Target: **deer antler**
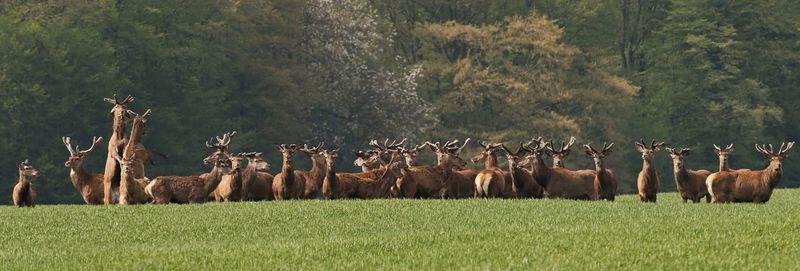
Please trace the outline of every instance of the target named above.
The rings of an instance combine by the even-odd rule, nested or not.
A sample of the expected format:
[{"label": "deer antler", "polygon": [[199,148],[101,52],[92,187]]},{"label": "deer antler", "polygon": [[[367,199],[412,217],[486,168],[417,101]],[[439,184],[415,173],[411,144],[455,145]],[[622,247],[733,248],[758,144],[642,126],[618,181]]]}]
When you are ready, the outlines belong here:
[{"label": "deer antler", "polygon": [[[378,141],[374,139],[371,139],[368,145],[376,149],[383,151],[387,150],[386,149],[378,143]],[[388,139],[387,140],[388,142]]]},{"label": "deer antler", "polygon": [[601,151],[603,155],[606,155],[611,153],[612,152],[612,148],[614,144],[613,142],[608,145],[607,146],[605,141],[603,145],[602,151]]},{"label": "deer antler", "polygon": [[[455,151],[456,154],[460,154],[468,144],[471,140],[471,138],[467,138],[464,142],[461,147],[456,148]],[[454,143],[459,141],[457,140]]]},{"label": "deer antler", "polygon": [[68,149],[71,155],[75,155],[76,154],[74,150],[72,149],[71,144],[71,138],[69,137],[62,137],[62,141],[64,144]]},{"label": "deer antler", "polygon": [[80,151],[76,145],[76,147],[75,151],[82,154],[88,153],[92,151],[95,147],[97,143],[101,142],[103,138],[101,137],[93,137],[92,144],[89,149],[81,151]]},{"label": "deer antler", "polygon": [[794,146],[794,142],[789,142],[784,150],[783,145],[782,143],[782,145],[778,155],[784,156],[785,157],[788,151]]}]

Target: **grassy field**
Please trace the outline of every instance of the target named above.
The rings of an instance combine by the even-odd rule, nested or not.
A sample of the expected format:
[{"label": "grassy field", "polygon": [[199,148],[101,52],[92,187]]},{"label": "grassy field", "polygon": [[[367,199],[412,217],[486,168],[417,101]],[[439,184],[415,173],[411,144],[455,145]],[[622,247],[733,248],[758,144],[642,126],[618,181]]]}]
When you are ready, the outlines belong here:
[{"label": "grassy field", "polygon": [[450,200],[305,201],[159,206],[41,206],[31,209],[0,208],[0,270],[88,269],[93,270],[133,269],[138,270],[168,269],[173,270],[222,269],[452,269],[672,269],[795,269],[800,267],[800,190],[778,190],[767,205],[739,204],[728,205],[682,204],[674,193],[659,194],[659,204],[642,204],[633,196],[621,196],[616,203],[551,200]]}]

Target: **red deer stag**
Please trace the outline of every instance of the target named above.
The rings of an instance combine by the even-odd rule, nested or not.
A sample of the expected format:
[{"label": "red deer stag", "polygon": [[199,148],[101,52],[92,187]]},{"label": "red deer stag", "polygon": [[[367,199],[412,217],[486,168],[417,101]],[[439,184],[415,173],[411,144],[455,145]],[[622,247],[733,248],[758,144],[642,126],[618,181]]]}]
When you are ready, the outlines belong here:
[{"label": "red deer stag", "polygon": [[120,193],[119,202],[121,205],[136,204],[141,204],[148,203],[150,200],[149,196],[145,193],[145,189],[150,181],[146,178],[134,178],[135,169],[139,161],[136,157],[136,153],[135,153],[129,157],[121,157],[117,154],[113,154],[114,158],[117,160],[121,167],[120,180]]},{"label": "red deer stag", "polygon": [[[453,168],[457,166],[462,166],[466,164],[463,160],[456,155],[459,147],[454,146],[458,141],[449,141],[444,144],[426,142],[425,145],[430,147],[437,157],[437,166],[415,166],[402,170],[402,177],[397,184],[399,188],[398,194],[403,197],[408,198],[443,198],[448,197],[448,181],[453,172]],[[468,138],[464,145],[465,147],[469,141]]]},{"label": "red deer stag", "polygon": [[321,142],[316,147],[310,148],[305,144],[299,150],[307,155],[310,159],[312,163],[312,168],[308,171],[296,171],[296,174],[300,175],[305,182],[302,198],[309,199],[317,198],[318,199],[322,198],[322,194],[321,187],[327,170],[326,167],[325,158],[320,153],[325,144]]},{"label": "red deer stag", "polygon": [[293,157],[294,153],[300,148],[294,144],[288,145],[284,144],[276,145],[276,148],[281,152],[283,159],[283,163],[281,171],[274,178],[272,186],[273,195],[275,200],[297,199],[302,198],[306,181],[303,177],[294,170]]},{"label": "red deer stag", "polygon": [[505,150],[508,161],[510,183],[513,197],[518,198],[543,198],[543,189],[533,178],[530,172],[529,172],[521,166],[520,160],[527,152],[521,143],[519,147],[515,152],[508,149],[505,145],[501,145],[504,150]]},{"label": "red deer stag", "polygon": [[202,203],[208,201],[208,196],[217,186],[220,182],[224,174],[229,174],[231,170],[230,160],[225,154],[219,153],[213,163],[213,167],[211,172],[202,174],[198,176],[161,176],[157,177],[145,188],[145,192],[153,199],[153,203],[159,204],[178,203]]},{"label": "red deer stag", "polygon": [[322,186],[323,199],[330,199],[355,198],[364,199],[387,198],[391,196],[390,190],[401,175],[401,170],[407,168],[405,162],[400,160],[399,155],[393,154],[388,164],[385,168],[372,170],[360,173],[336,173],[335,164],[335,160],[337,156],[337,150],[322,150],[321,155],[325,158],[327,171]]},{"label": "red deer stag", "polygon": [[480,171],[473,169],[463,169],[466,164],[460,156],[467,145],[470,139],[468,138],[461,147],[454,146],[458,141],[451,142],[451,146],[444,149],[448,152],[447,158],[451,161],[452,168],[446,183],[447,187],[447,197],[456,199],[461,198],[467,198],[474,197],[474,193],[475,187],[474,183],[477,176]]},{"label": "red deer stag", "polygon": [[705,180],[713,203],[743,202],[764,203],[769,201],[773,191],[783,175],[782,160],[786,158],[789,150],[794,146],[794,141],[787,144],[782,143],[777,153],[774,153],[772,145],[766,146],[755,145],[757,151],[769,161],[769,165],[763,170],[740,170],[733,172],[718,172],[712,174]]},{"label": "red deer stag", "polygon": [[474,163],[483,162],[485,166],[484,170],[479,171],[474,181],[474,198],[491,198],[508,196],[506,192],[506,175],[498,165],[497,156],[497,151],[501,150],[501,144],[492,144],[479,141],[479,145],[484,148],[481,152],[471,159]]},{"label": "red deer stag", "polygon": [[381,155],[379,151],[375,150],[368,150],[366,151],[357,151],[354,153],[356,157],[353,164],[358,167],[361,167],[363,173],[375,169],[377,169],[383,166],[383,162],[380,158]]},{"label": "red deer stag", "polygon": [[267,172],[270,166],[263,158],[261,152],[252,152],[250,153],[245,153],[244,156],[248,160],[248,164],[242,173],[243,183],[242,187],[244,195],[244,200],[252,201],[269,200],[273,199],[272,185],[274,176]]},{"label": "red deer stag", "polygon": [[666,143],[662,142],[657,143],[654,139],[649,147],[641,138],[639,142],[635,142],[636,150],[642,154],[643,164],[642,170],[639,173],[637,179],[637,186],[640,199],[641,202],[651,202],[655,203],[657,199],[657,195],[659,188],[659,180],[654,163],[654,153],[660,150],[660,148]]},{"label": "red deer stag", "polygon": [[586,154],[592,159],[595,165],[595,177],[594,182],[597,187],[599,198],[614,202],[617,189],[617,179],[612,170],[606,168],[604,164],[604,158],[611,154],[614,143],[607,145],[604,143],[601,151],[597,151],[589,144],[584,145]]},{"label": "red deer stag", "polygon": [[85,160],[97,144],[102,141],[102,137],[94,137],[92,141],[93,143],[89,149],[81,151],[77,145],[73,150],[70,137],[62,137],[62,141],[69,151],[70,155],[69,159],[65,162],[65,166],[70,168],[70,178],[73,185],[81,195],[86,204],[103,204],[103,174],[89,174],[86,170],[83,164]]},{"label": "red deer stag", "polygon": [[548,147],[550,143],[546,143],[540,138],[533,138],[529,143],[523,145],[524,149],[529,152],[525,162],[532,164],[532,174],[537,183],[545,189],[548,198],[558,198],[588,200],[597,200],[598,196],[598,192],[593,180],[590,180],[573,171],[562,168],[552,168],[548,167],[543,158],[544,150]]},{"label": "red deer stag", "polygon": [[121,154],[123,152],[127,142],[125,135],[125,119],[129,103],[135,99],[130,95],[121,101],[114,94],[113,98],[105,98],[104,101],[113,105],[110,113],[113,117],[112,134],[108,142],[108,152],[103,179],[104,191],[104,204],[108,205],[116,202],[118,198],[118,189],[120,177],[120,167],[117,161],[113,156],[113,153]]},{"label": "red deer stag", "polygon": [[706,197],[706,202],[710,202],[710,197],[705,182],[711,172],[707,170],[688,170],[685,168],[684,159],[690,153],[691,149],[685,148],[678,150],[671,148],[665,148],[665,149],[673,160],[673,170],[676,187],[678,194],[686,204],[689,199],[694,203],[699,203],[701,198]]},{"label": "red deer stag", "polygon": [[553,163],[552,168],[564,168],[563,158],[569,155],[571,151],[570,149],[574,144],[576,140],[576,137],[571,137],[568,143],[562,141],[560,146],[556,149],[553,145],[552,148],[546,149],[546,153],[553,158]]},{"label": "red deer stag", "polygon": [[12,196],[13,202],[16,207],[35,207],[35,203],[37,194],[33,186],[32,181],[39,176],[39,171],[33,167],[29,161],[26,160],[18,164],[18,169],[19,177],[18,182],[14,187]]},{"label": "red deer stag", "polygon": [[[240,201],[242,197],[242,178],[240,170],[232,170],[230,174],[223,175],[221,182],[213,192],[208,196],[212,199],[218,202]],[[213,152],[203,160],[204,164],[211,164],[219,154],[225,154],[231,161],[231,167],[235,169],[240,167],[243,158],[230,153],[229,148],[232,138],[236,135],[236,131],[224,133],[222,137],[217,136],[206,142],[206,147],[213,149]]]},{"label": "red deer stag", "polygon": [[719,172],[726,171],[735,171],[737,170],[730,169],[729,166],[728,159],[729,161],[729,156],[733,153],[735,149],[733,144],[730,144],[724,148],[721,148],[715,144],[714,145],[714,150],[715,154],[719,157]]}]

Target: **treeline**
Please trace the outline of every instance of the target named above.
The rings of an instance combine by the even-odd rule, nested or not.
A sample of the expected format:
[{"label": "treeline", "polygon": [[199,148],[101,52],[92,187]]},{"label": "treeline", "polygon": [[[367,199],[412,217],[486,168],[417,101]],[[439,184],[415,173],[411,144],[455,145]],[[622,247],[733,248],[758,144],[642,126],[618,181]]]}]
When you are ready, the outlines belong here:
[{"label": "treeline", "polygon": [[[718,163],[710,144],[737,144],[730,163],[733,168],[760,168],[766,165],[752,146],[796,139],[800,123],[800,93],[792,88],[800,84],[799,4],[793,1],[699,1],[611,0],[589,1],[553,0],[470,0],[392,1],[386,0],[154,1],[5,1],[0,4],[0,134],[0,194],[10,204],[10,189],[16,181],[16,163],[27,158],[43,173],[36,184],[42,202],[81,202],[63,165],[69,155],[59,138],[70,135],[77,144],[89,146],[92,136],[110,136],[109,106],[101,100],[114,94],[135,96],[134,110],[153,109],[145,144],[170,156],[147,171],[149,175],[197,173],[203,171],[201,159],[209,152],[202,142],[229,129],[240,131],[232,151],[262,151],[275,172],[281,159],[272,143],[324,142],[341,147],[341,170],[352,168],[352,150],[363,148],[371,138],[408,138],[412,141],[476,138],[503,142],[528,141],[532,135],[563,140],[574,135],[583,143],[617,142],[617,153],[605,163],[619,175],[621,192],[633,191],[641,159],[633,147],[633,140],[656,138],[671,146],[692,148],[696,151],[687,159],[688,167],[714,169]],[[659,152],[655,158],[665,191],[674,188],[668,154]],[[800,163],[788,158],[782,186],[800,186]],[[565,160],[567,168],[591,168],[591,160],[577,150]],[[86,164],[91,172],[101,172],[105,154],[95,153]],[[422,155],[421,163],[433,163],[433,155]]]}]

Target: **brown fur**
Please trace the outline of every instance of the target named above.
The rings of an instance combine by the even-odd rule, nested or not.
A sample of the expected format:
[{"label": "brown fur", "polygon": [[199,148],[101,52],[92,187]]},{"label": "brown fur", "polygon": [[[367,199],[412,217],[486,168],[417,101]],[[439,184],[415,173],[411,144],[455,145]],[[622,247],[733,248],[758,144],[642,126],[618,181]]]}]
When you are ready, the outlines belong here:
[{"label": "brown fur", "polygon": [[221,180],[223,175],[231,171],[230,160],[226,157],[222,156],[214,162],[214,166],[211,172],[202,174],[198,176],[160,176],[155,178],[145,189],[146,193],[152,198],[154,203],[158,204],[179,203],[201,203],[206,202],[210,193],[214,190]]},{"label": "brown fur", "polygon": [[400,171],[408,166],[403,161],[394,161],[390,162],[386,169],[380,169],[359,173],[336,173],[335,166],[336,151],[321,151],[326,160],[326,174],[323,181],[322,190],[323,198],[328,199],[357,198],[362,199],[388,198],[390,195],[390,190],[402,173]]},{"label": "brown fur", "polygon": [[657,200],[657,194],[659,190],[660,181],[655,168],[653,154],[659,150],[665,144],[662,142],[656,143],[654,139],[650,146],[646,146],[643,140],[639,140],[642,142],[635,142],[636,150],[642,153],[643,165],[642,169],[639,173],[637,179],[637,186],[640,199],[641,202],[651,202],[655,203]]},{"label": "brown fur", "polygon": [[704,180],[712,173],[707,170],[686,170],[684,162],[684,158],[690,153],[690,149],[684,148],[680,150],[676,150],[671,148],[665,148],[673,161],[673,173],[677,191],[684,203],[690,200],[695,203],[699,203],[701,198],[705,197],[707,202],[710,202],[710,196]]},{"label": "brown fur", "polygon": [[[478,142],[484,148],[481,152],[471,159],[474,163],[483,162],[485,167],[484,170],[479,171],[474,181],[474,198],[484,198],[507,197],[509,193],[506,187],[506,174],[510,178],[510,174],[503,172],[501,168],[498,165],[496,152],[500,150],[501,144],[485,144],[485,142]],[[509,186],[509,191],[511,190]]]},{"label": "brown fur", "polygon": [[712,174],[707,178],[706,183],[713,203],[741,202],[765,203],[770,200],[773,190],[777,185],[781,178],[783,173],[782,160],[787,156],[787,152],[793,147],[794,142],[790,142],[786,149],[781,146],[778,153],[773,153],[772,146],[767,151],[766,146],[762,147],[756,145],[756,149],[770,162],[769,166],[763,170],[741,170],[730,172],[720,172]]},{"label": "brown fur", "polygon": [[143,178],[136,179],[133,175],[137,161],[135,155],[128,158],[121,158],[117,155],[113,158],[115,158],[121,166],[120,181],[120,195],[119,202],[121,205],[136,204],[142,204],[150,201],[150,197],[144,191],[149,183],[149,179]]},{"label": "brown fur", "polygon": [[714,151],[717,156],[718,156],[719,160],[719,166],[718,170],[719,172],[726,171],[734,171],[736,170],[730,169],[728,161],[729,156],[733,153],[735,149],[732,143],[724,148],[721,148],[715,144],[714,145]]},{"label": "brown fur", "polygon": [[544,188],[548,198],[558,198],[588,200],[597,200],[598,196],[598,189],[593,180],[589,180],[577,172],[561,168],[551,168],[547,166],[542,158],[543,151],[549,143],[543,144],[540,137],[539,139],[534,139],[524,147],[530,154],[527,159],[532,163],[532,174],[537,183]]},{"label": "brown fur", "polygon": [[[565,168],[564,164],[563,159],[570,154],[571,150],[570,149],[574,144],[576,140],[576,137],[571,137],[568,143],[562,141],[560,146],[557,148],[550,146],[554,148],[548,148],[545,150],[546,154],[547,154],[553,158],[552,168]],[[551,144],[555,144],[552,141]]]},{"label": "brown fur", "polygon": [[272,185],[272,189],[275,200],[296,199],[303,198],[304,188],[306,182],[302,175],[297,171],[293,169],[293,154],[298,148],[295,144],[289,145],[281,144],[276,146],[283,156],[283,165],[280,173],[275,176]]},{"label": "brown fur", "polygon": [[[149,182],[145,175],[145,163],[149,161],[150,157],[143,144],[144,136],[144,126],[151,111],[147,110],[144,114],[140,115],[128,109],[127,113],[134,118],[131,130],[131,134],[125,146],[121,160],[116,157],[114,153],[112,153],[120,166],[119,204],[134,204],[147,203],[149,199],[144,192],[144,188]],[[127,174],[122,163],[130,161]]]},{"label": "brown fur", "polygon": [[243,179],[241,167],[242,159],[241,154],[230,156],[231,164],[233,171],[229,174],[225,174],[216,188],[211,194],[216,202],[225,202],[238,201],[242,200],[243,194]]},{"label": "brown fur", "polygon": [[31,181],[39,176],[38,170],[33,167],[28,160],[26,160],[19,164],[18,167],[19,179],[13,190],[12,197],[13,202],[16,207],[35,207],[35,205],[37,194]]},{"label": "brown fur", "polygon": [[509,169],[506,178],[510,180],[511,196],[515,198],[543,198],[543,188],[534,180],[532,175],[528,171],[521,167],[519,161],[525,154],[525,150],[521,144],[520,147],[517,151],[512,151],[504,146],[502,146],[507,154],[508,165]]},{"label": "brown fur", "polygon": [[588,144],[584,145],[586,154],[592,159],[595,165],[595,169],[592,173],[594,176],[594,182],[598,193],[599,199],[604,199],[610,201],[614,201],[615,199],[617,188],[617,179],[613,172],[605,167],[604,162],[605,157],[611,154],[614,143],[607,145],[604,143],[600,151],[595,150],[592,146]]},{"label": "brown fur", "polygon": [[297,174],[305,181],[302,198],[309,199],[318,199],[322,198],[321,186],[327,170],[325,159],[319,152],[324,147],[324,143],[319,143],[315,148],[309,148],[306,145],[300,150],[310,158],[312,162],[312,168],[308,171],[298,171]]},{"label": "brown fur", "polygon": [[269,168],[269,164],[263,160],[261,153],[248,153],[244,155],[248,160],[248,164],[242,173],[242,189],[244,196],[244,200],[250,201],[273,200],[272,184],[274,176],[266,172]]},{"label": "brown fur", "polygon": [[449,174],[449,178],[447,182],[447,198],[459,199],[460,198],[467,198],[474,197],[475,184],[474,183],[479,171],[474,169],[464,169],[460,170],[455,170]]},{"label": "brown fur", "polygon": [[449,182],[463,182],[463,177],[454,178],[450,177],[456,172],[452,169],[467,164],[458,156],[471,139],[467,139],[462,147],[457,147],[455,145],[459,140],[449,141],[444,144],[426,142],[425,145],[429,147],[437,156],[437,166],[416,166],[406,169],[402,169],[402,176],[398,181],[397,185],[400,196],[407,198],[445,198],[449,196],[448,188],[453,185]]},{"label": "brown fur", "polygon": [[134,100],[130,95],[120,102],[114,94],[113,99],[107,98],[103,100],[113,105],[111,112],[113,117],[112,132],[108,142],[108,151],[103,180],[104,189],[103,200],[106,205],[116,203],[118,195],[118,190],[120,178],[120,166],[117,161],[113,156],[114,153],[121,155],[127,143],[127,138],[125,138],[125,117],[128,104]]},{"label": "brown fur", "polygon": [[86,170],[83,164],[89,154],[100,141],[102,141],[102,137],[98,138],[97,137],[93,138],[93,144],[89,149],[82,151],[78,149],[73,149],[71,145],[71,139],[68,137],[62,137],[62,141],[68,149],[71,155],[65,163],[66,167],[70,168],[70,178],[72,183],[75,188],[81,195],[86,204],[103,204],[103,174],[89,174]]}]

